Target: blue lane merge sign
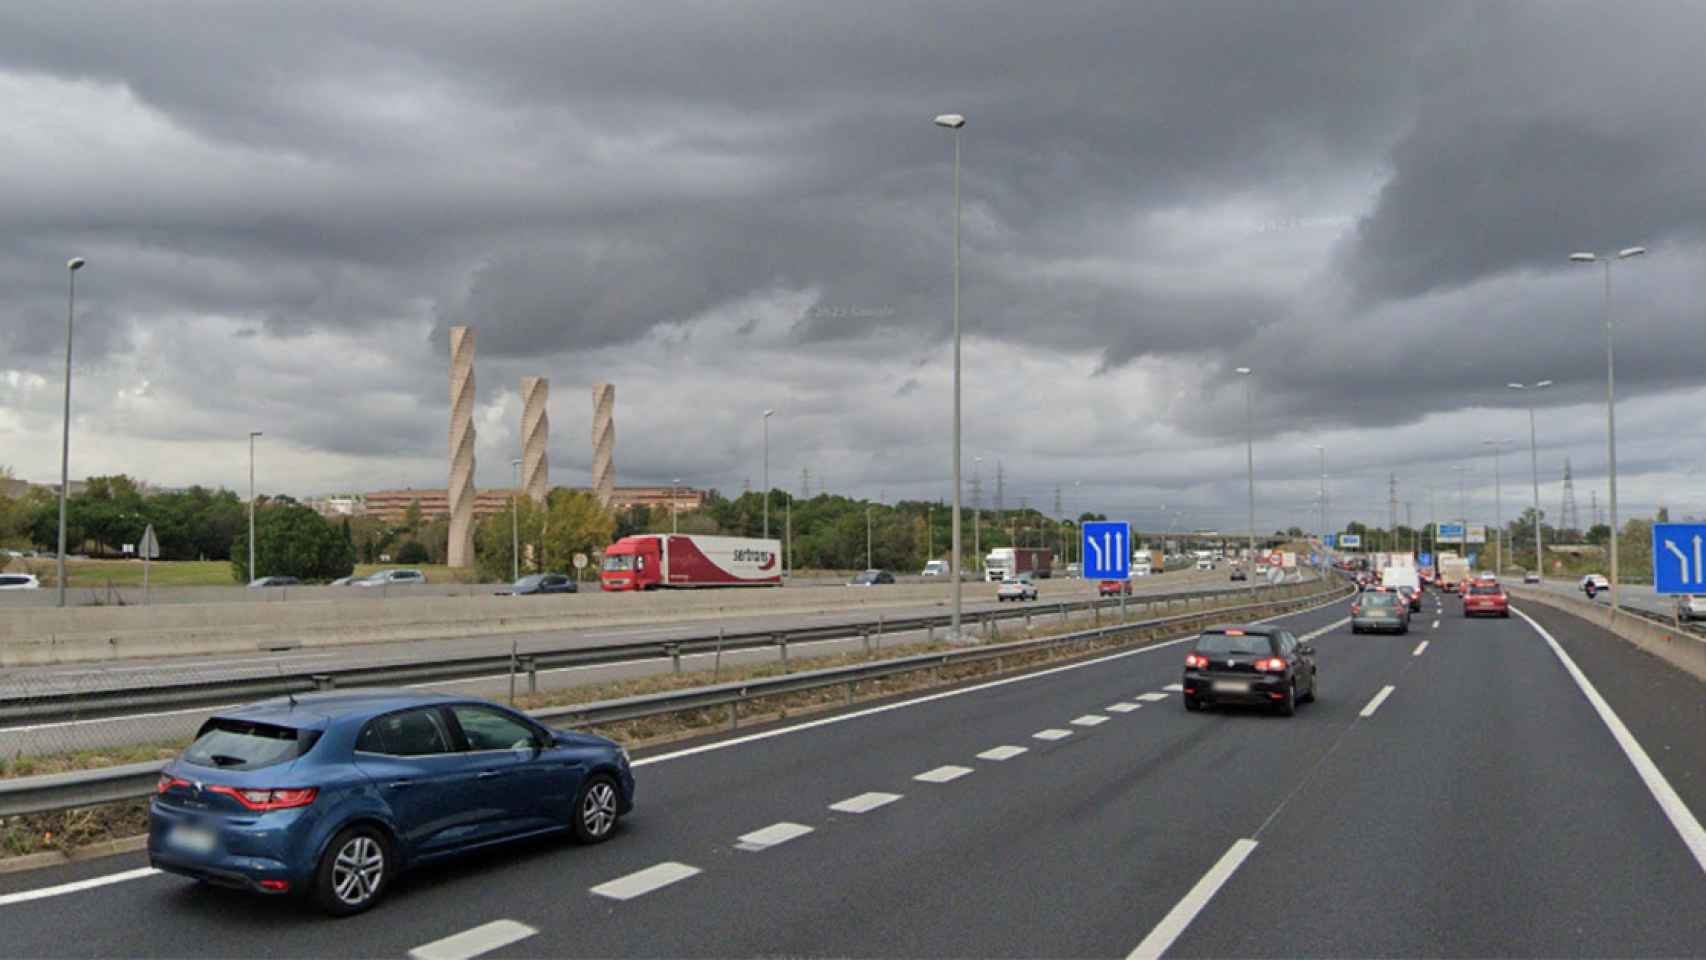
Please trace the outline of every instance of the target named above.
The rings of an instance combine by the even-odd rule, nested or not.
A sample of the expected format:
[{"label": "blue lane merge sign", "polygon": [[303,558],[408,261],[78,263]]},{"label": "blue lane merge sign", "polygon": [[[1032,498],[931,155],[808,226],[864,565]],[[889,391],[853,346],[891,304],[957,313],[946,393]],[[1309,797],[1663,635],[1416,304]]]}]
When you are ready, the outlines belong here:
[{"label": "blue lane merge sign", "polygon": [[1325,547],[1332,547],[1336,546],[1336,534],[1325,534],[1322,538]]},{"label": "blue lane merge sign", "polygon": [[1431,553],[1427,552],[1421,552],[1418,557],[1418,565],[1425,567],[1431,567],[1433,564],[1433,557]]},{"label": "blue lane merge sign", "polygon": [[1131,545],[1129,522],[1085,522],[1082,528],[1082,552],[1083,564],[1082,575],[1085,579],[1122,580],[1129,578]]},{"label": "blue lane merge sign", "polygon": [[1659,594],[1683,594],[1706,593],[1706,570],[1702,567],[1706,558],[1706,524],[1674,523],[1655,523],[1652,528],[1652,551],[1655,592]]}]

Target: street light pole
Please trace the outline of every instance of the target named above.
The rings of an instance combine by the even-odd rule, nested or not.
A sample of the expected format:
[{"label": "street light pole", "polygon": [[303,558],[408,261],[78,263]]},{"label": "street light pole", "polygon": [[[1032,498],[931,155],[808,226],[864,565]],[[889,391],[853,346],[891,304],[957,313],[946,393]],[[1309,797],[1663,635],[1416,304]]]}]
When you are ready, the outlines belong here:
[{"label": "street light pole", "polygon": [[62,425],[62,465],[59,504],[58,531],[58,547],[56,565],[57,606],[64,607],[66,590],[66,528],[68,488],[69,412],[70,407],[72,342],[75,294],[75,274],[87,264],[84,258],[78,257],[67,261],[68,277],[68,302],[66,336],[64,403]]},{"label": "street light pole", "polygon": [[763,436],[763,467],[762,471],[763,479],[763,538],[767,540],[769,535],[768,520],[768,510],[770,486],[768,479],[768,421],[774,413],[774,409],[765,409],[762,414]]},{"label": "street light pole", "polygon": [[1574,253],[1569,256],[1572,262],[1592,263],[1598,262],[1604,265],[1604,324],[1607,364],[1607,402],[1610,533],[1609,539],[1611,596],[1610,600],[1611,616],[1615,617],[1619,607],[1619,577],[1618,564],[1619,550],[1616,472],[1614,364],[1613,329],[1611,311],[1611,266],[1614,261],[1627,259],[1645,254],[1647,250],[1639,245],[1622,249],[1614,254]]},{"label": "street light pole", "polygon": [[867,504],[866,514],[867,522],[867,563],[866,570],[873,569],[872,552],[872,535],[871,512],[871,506]]},{"label": "street light pole", "polygon": [[517,493],[520,487],[519,470],[523,461],[519,459],[512,459],[513,481],[511,500],[512,524],[512,582],[519,580],[519,555],[518,512]]},{"label": "street light pole", "polygon": [[961,223],[960,174],[961,132],[966,122],[965,116],[956,114],[943,114],[934,118],[934,124],[953,131],[954,143],[954,240],[953,283],[953,373],[952,484],[952,558],[950,568],[952,583],[952,610],[949,634],[951,641],[959,642],[961,629],[963,584],[960,572],[962,559],[961,502],[961,335],[960,312],[960,235]]},{"label": "street light pole", "polygon": [[678,490],[681,483],[681,478],[673,478],[671,494],[671,506],[672,534],[678,533]]},{"label": "street light pole", "polygon": [[[1235,372],[1244,378],[1245,395],[1248,498],[1249,547],[1248,552],[1248,563],[1253,574],[1256,561],[1256,539],[1253,461],[1253,425],[1251,381],[1252,367],[1238,367]],[[1253,576],[1248,580],[1250,591],[1254,594],[1256,586]]]},{"label": "street light pole", "polygon": [[1320,498],[1321,534],[1323,538],[1329,533],[1326,479],[1326,468],[1325,445],[1314,445],[1320,456]]},{"label": "street light pole", "polygon": [[1528,393],[1531,434],[1531,471],[1533,487],[1534,537],[1536,554],[1535,561],[1535,570],[1537,575],[1544,576],[1544,568],[1542,546],[1541,515],[1538,480],[1536,433],[1535,427],[1536,405],[1535,392],[1550,387],[1554,382],[1550,380],[1542,380],[1530,386],[1519,383],[1508,383],[1507,387]]},{"label": "street light pole", "polygon": [[1502,502],[1502,486],[1500,462],[1503,444],[1511,442],[1507,439],[1486,439],[1483,444],[1493,447],[1495,456],[1495,488],[1496,546],[1495,572],[1499,575],[1503,574],[1502,545],[1503,541]]},{"label": "street light pole", "polygon": [[248,520],[249,530],[248,543],[250,581],[257,579],[256,564],[255,503],[255,439],[263,434],[259,431],[250,431],[249,436],[250,445],[249,470],[249,515]]},{"label": "street light pole", "polygon": [[1460,491],[1460,542],[1463,558],[1467,563],[1469,542],[1468,537],[1467,506],[1465,480],[1467,471],[1467,466],[1460,464],[1455,464],[1452,468],[1458,472]]},{"label": "street light pole", "polygon": [[981,478],[980,467],[983,457],[975,457],[974,462],[974,489],[978,494],[974,503],[974,570],[977,574],[980,581],[984,580],[980,539],[981,515]]}]

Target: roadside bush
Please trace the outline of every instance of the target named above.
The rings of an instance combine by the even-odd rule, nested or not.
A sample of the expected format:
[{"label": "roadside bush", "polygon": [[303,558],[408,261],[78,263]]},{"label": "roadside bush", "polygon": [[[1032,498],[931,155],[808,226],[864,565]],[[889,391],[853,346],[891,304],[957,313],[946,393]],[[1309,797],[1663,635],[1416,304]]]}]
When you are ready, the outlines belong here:
[{"label": "roadside bush", "polygon": [[[277,503],[262,507],[256,514],[256,565],[262,576],[293,576],[305,581],[324,581],[350,575],[354,569],[354,548],[339,528],[310,508],[294,503]],[[256,576],[248,570],[248,540],[246,529],[239,532],[231,546],[231,563],[234,579],[246,584]]]}]

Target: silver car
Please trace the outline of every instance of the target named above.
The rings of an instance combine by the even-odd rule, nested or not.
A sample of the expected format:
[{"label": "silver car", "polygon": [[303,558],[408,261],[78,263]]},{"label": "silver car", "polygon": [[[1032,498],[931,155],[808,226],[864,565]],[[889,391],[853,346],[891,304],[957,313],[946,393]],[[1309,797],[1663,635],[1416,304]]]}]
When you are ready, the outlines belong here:
[{"label": "silver car", "polygon": [[1038,599],[1038,591],[1031,573],[1026,572],[1002,579],[997,590],[997,601],[1013,600],[1019,602]]},{"label": "silver car", "polygon": [[1696,619],[1706,619],[1706,595],[1681,595],[1676,598],[1676,617],[1682,621],[1690,621]]},{"label": "silver car", "polygon": [[428,580],[420,570],[403,568],[401,569],[382,569],[360,579],[352,581],[349,585],[359,587],[372,587],[398,585],[425,584]]}]

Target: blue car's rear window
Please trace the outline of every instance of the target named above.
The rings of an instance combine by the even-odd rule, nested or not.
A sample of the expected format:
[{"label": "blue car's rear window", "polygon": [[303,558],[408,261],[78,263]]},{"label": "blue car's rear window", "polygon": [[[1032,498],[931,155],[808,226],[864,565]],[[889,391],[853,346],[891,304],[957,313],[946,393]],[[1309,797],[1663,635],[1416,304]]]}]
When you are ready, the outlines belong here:
[{"label": "blue car's rear window", "polygon": [[213,718],[205,723],[194,742],[184,751],[183,760],[197,765],[237,770],[254,770],[290,761],[306,753],[319,738],[319,730],[300,730],[290,727],[224,718]]}]

